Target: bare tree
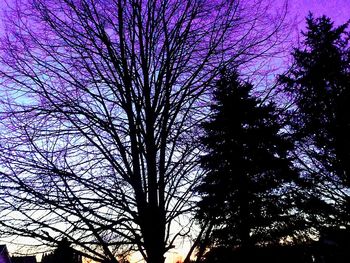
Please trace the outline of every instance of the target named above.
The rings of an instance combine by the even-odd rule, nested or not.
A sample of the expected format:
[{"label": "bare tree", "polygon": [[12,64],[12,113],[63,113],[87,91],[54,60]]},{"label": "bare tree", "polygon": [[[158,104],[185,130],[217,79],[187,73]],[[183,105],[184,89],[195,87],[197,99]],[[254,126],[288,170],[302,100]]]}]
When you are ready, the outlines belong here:
[{"label": "bare tree", "polygon": [[16,5],[8,14],[6,24],[7,32],[1,43],[1,118],[0,159],[1,187],[0,220],[2,236],[25,236],[53,244],[64,237],[84,255],[98,261],[117,262],[117,256],[129,251],[139,251],[147,262],[160,263],[164,261],[164,254],[191,231],[193,204],[193,188],[201,174],[197,161],[199,151],[195,142],[197,124],[205,113],[206,86],[216,77],[220,66],[230,64],[245,65],[257,58],[271,55],[278,40],[283,17],[269,15],[269,4],[262,1],[243,1],[156,0],[29,0]]}]

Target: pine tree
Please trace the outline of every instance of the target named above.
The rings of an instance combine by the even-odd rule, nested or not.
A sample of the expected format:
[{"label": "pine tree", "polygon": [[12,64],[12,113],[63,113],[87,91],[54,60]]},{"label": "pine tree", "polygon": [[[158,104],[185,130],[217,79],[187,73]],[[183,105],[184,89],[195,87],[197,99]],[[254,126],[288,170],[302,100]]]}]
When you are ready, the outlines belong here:
[{"label": "pine tree", "polygon": [[55,250],[52,253],[43,255],[42,261],[40,262],[45,263],[82,263],[82,259],[81,256],[76,253],[73,248],[71,248],[68,240],[66,239],[62,239]]},{"label": "pine tree", "polygon": [[292,143],[284,131],[279,119],[278,112],[274,104],[264,104],[258,99],[250,95],[253,88],[251,84],[240,81],[237,73],[223,71],[213,93],[214,102],[211,108],[211,114],[208,120],[202,124],[204,135],[201,140],[206,152],[201,159],[202,166],[207,172],[197,190],[201,195],[197,217],[201,222],[210,221],[214,227],[210,242],[215,246],[219,246],[248,248],[259,243],[278,242],[280,238],[291,233],[297,226],[289,227],[297,221],[297,216],[291,214],[291,197],[289,189],[297,172],[292,168],[291,160],[288,154],[292,147]]},{"label": "pine tree", "polygon": [[[324,16],[316,19],[310,14],[307,18],[307,32],[302,34],[305,36],[304,47],[300,49],[296,49],[293,54],[296,66],[293,70],[291,75],[283,79],[288,85],[288,90],[295,97],[297,108],[294,126],[299,136],[311,140],[318,148],[319,154],[319,158],[330,156],[332,157],[331,163],[325,165],[336,170],[345,181],[348,176],[349,168],[346,160],[350,160],[349,145],[350,140],[347,138],[350,131],[349,103],[350,87],[350,61],[349,36],[345,31],[347,24],[335,28],[330,19]],[[342,171],[339,171],[339,162],[342,162],[343,167]]]},{"label": "pine tree", "polygon": [[296,108],[292,112],[293,119],[291,127],[299,147],[298,155],[303,156],[300,161],[305,169],[304,178],[310,188],[315,193],[310,198],[307,210],[314,209],[314,212],[329,218],[341,217],[347,221],[344,217],[349,203],[346,188],[350,186],[350,71],[350,57],[349,34],[346,30],[347,24],[336,27],[330,19],[324,16],[315,19],[310,13],[307,19],[307,31],[303,33],[305,39],[301,48],[295,50],[293,54],[295,65],[290,74],[281,78],[286,86],[286,90],[295,101]]}]

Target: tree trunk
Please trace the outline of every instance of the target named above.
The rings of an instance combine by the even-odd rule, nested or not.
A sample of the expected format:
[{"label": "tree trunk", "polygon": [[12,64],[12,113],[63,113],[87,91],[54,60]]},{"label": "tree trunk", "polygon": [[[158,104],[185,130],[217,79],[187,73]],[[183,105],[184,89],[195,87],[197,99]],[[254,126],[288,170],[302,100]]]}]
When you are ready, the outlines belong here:
[{"label": "tree trunk", "polygon": [[142,224],[143,229],[142,230],[144,237],[144,243],[145,251],[147,255],[146,259],[147,263],[164,263],[165,259],[164,255],[165,251],[165,236],[163,224],[164,219],[163,214],[157,206],[152,208],[148,207],[145,212],[144,217]]}]

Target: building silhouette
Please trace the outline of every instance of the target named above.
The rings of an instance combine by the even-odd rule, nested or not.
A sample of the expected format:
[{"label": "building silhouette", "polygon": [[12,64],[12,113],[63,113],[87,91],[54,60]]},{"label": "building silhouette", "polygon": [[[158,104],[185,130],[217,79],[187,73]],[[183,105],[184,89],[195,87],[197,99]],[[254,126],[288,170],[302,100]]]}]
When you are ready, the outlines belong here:
[{"label": "building silhouette", "polygon": [[37,263],[36,258],[35,256],[16,256],[10,257],[6,245],[0,245],[0,263]]}]

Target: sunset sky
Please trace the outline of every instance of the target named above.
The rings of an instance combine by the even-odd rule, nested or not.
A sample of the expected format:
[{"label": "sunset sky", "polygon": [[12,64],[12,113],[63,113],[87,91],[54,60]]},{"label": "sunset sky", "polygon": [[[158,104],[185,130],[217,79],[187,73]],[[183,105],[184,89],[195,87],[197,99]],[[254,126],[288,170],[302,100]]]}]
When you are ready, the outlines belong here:
[{"label": "sunset sky", "polygon": [[[288,19],[294,20],[298,23],[295,29],[295,32],[299,32],[304,29],[305,25],[305,18],[307,14],[311,11],[317,17],[323,15],[329,16],[335,23],[337,25],[342,24],[346,22],[350,19],[350,0],[289,0],[288,9]],[[0,11],[5,11],[7,7],[6,3],[11,4],[17,2],[26,1],[28,0],[0,0]],[[168,262],[172,263],[178,260],[180,252],[177,254],[173,254],[168,257]],[[5,20],[5,16],[1,16],[0,21],[0,36],[2,35],[3,29],[1,21]],[[285,0],[268,0],[277,5],[283,2]],[[245,0],[240,0],[244,3]]]}]

